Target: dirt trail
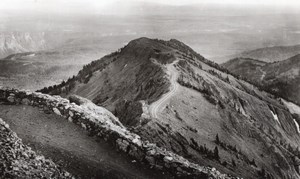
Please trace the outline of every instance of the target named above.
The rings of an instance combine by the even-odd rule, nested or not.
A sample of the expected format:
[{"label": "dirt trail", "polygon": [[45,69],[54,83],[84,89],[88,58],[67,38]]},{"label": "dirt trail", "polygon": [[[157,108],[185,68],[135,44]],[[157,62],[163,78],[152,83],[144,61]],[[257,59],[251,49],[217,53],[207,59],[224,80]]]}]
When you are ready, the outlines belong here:
[{"label": "dirt trail", "polygon": [[159,112],[163,109],[163,105],[165,105],[169,98],[174,95],[178,88],[177,77],[178,79],[178,73],[174,66],[174,64],[178,62],[178,60],[177,60],[172,63],[167,65],[168,72],[170,73],[171,79],[170,78],[171,86],[170,90],[168,93],[164,94],[162,98],[157,101],[156,101],[151,104],[149,109],[150,111],[151,116],[155,118],[158,118],[158,112]]},{"label": "dirt trail", "polygon": [[0,105],[0,117],[7,122],[12,130],[16,132],[23,142],[48,158],[52,158],[56,163],[60,164],[68,171],[82,178],[167,178],[165,176],[134,162],[123,154],[118,153],[118,152],[103,140],[97,140],[93,137],[88,136],[88,133],[78,126],[55,114],[46,114],[38,109],[30,106],[10,106]]}]

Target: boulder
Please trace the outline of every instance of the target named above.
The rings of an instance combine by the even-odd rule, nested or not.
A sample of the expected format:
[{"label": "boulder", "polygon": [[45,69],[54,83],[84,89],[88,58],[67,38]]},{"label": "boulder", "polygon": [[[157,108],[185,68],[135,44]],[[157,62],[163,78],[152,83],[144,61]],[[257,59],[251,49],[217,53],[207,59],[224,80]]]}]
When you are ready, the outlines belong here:
[{"label": "boulder", "polygon": [[145,158],[146,162],[147,160],[150,165],[155,165],[155,158],[151,156],[146,156]]},{"label": "boulder", "polygon": [[21,102],[21,103],[25,105],[29,105],[31,103],[29,99],[25,98],[23,98]]},{"label": "boulder", "polygon": [[119,139],[116,141],[116,143],[118,147],[121,151],[127,152],[129,144],[129,142],[125,140]]},{"label": "boulder", "polygon": [[53,108],[53,112],[56,114],[61,116],[61,112],[56,108]]},{"label": "boulder", "polygon": [[13,95],[11,95],[7,98],[8,102],[13,103],[15,102],[15,96]]},{"label": "boulder", "polygon": [[131,145],[129,149],[129,155],[134,157],[135,158],[141,161],[143,158],[144,154],[140,149],[133,145]]}]

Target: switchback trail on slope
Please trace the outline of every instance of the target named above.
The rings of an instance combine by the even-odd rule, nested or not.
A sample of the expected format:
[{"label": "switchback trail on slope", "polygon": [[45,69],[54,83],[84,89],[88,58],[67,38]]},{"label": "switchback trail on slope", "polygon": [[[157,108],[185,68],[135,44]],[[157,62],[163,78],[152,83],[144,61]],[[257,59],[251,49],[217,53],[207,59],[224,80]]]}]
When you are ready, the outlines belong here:
[{"label": "switchback trail on slope", "polygon": [[261,66],[259,69],[262,73],[262,75],[260,79],[261,81],[265,78],[266,72],[261,69]]},{"label": "switchback trail on slope", "polygon": [[167,65],[167,69],[170,74],[171,79],[170,80],[171,85],[170,90],[170,91],[162,96],[159,100],[152,103],[149,108],[151,116],[154,118],[158,118],[158,114],[163,108],[163,107],[171,96],[172,97],[174,95],[178,88],[177,77],[178,79],[178,73],[175,67],[174,68],[174,64],[178,62],[178,60],[177,60],[172,63]]},{"label": "switchback trail on slope", "polygon": [[117,152],[113,147],[104,140],[94,137],[88,136],[88,133],[80,127],[72,123],[60,116],[53,114],[46,114],[38,108],[36,107],[21,105],[16,106],[4,105],[0,105],[0,117],[9,124],[10,128],[21,138],[23,142],[33,148],[33,149],[47,158],[51,158],[54,162],[62,166],[66,170],[73,174],[82,178],[155,178],[170,178],[147,168],[149,167],[140,164],[134,161],[122,153]]}]

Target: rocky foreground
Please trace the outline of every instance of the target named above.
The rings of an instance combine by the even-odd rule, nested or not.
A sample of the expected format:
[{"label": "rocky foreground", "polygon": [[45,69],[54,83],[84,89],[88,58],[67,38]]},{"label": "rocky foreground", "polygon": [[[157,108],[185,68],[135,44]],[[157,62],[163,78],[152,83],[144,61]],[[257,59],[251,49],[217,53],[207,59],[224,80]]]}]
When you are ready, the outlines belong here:
[{"label": "rocky foreground", "polygon": [[63,170],[52,161],[43,157],[45,156],[38,155],[27,146],[23,144],[21,139],[10,129],[8,124],[1,119],[0,120],[0,146],[1,144],[0,151],[0,178],[73,178],[71,174]]}]

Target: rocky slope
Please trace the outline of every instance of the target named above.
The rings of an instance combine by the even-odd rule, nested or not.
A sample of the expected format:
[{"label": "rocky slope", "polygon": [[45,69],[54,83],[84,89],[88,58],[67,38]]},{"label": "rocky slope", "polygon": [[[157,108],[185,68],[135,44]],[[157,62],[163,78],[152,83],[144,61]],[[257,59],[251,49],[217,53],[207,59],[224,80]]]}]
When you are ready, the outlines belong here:
[{"label": "rocky slope", "polygon": [[[271,95],[258,89],[254,86],[227,73],[228,71],[198,54],[189,47],[176,40],[165,41],[145,38],[141,38],[132,41],[119,51],[106,56],[85,66],[75,77],[62,84],[42,89],[41,92],[66,96],[76,94],[88,98],[97,104],[106,107],[119,117],[120,121],[132,131],[140,135],[143,140],[148,140],[162,147],[172,151],[201,165],[212,166],[225,173],[246,178],[299,178],[298,159],[299,155],[297,147],[300,143],[300,138],[294,118],[297,118],[289,112],[287,107]],[[257,64],[262,65],[262,61]]]},{"label": "rocky slope", "polygon": [[292,46],[278,46],[261,48],[253,50],[243,52],[240,54],[235,55],[231,56],[231,60],[233,58],[240,58],[238,57],[247,58],[258,59],[258,60],[270,63],[271,62],[273,62],[285,60],[300,53],[300,45],[294,45]]},{"label": "rocky slope", "polygon": [[45,158],[44,156],[38,155],[29,147],[23,144],[22,140],[10,129],[8,124],[1,119],[0,120],[0,142],[1,146],[0,151],[0,178],[73,178],[71,174],[63,170],[58,166],[50,160]]},{"label": "rocky slope", "polygon": [[271,63],[267,63],[260,61],[252,59],[240,58],[233,59],[223,64],[223,66],[233,73],[242,77],[257,85],[263,90],[270,92],[276,95],[298,104],[300,104],[300,93],[299,95],[300,87],[300,55],[296,55],[290,58],[279,62]]}]

